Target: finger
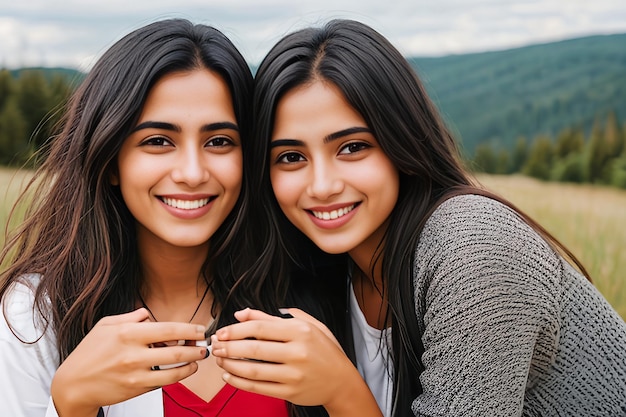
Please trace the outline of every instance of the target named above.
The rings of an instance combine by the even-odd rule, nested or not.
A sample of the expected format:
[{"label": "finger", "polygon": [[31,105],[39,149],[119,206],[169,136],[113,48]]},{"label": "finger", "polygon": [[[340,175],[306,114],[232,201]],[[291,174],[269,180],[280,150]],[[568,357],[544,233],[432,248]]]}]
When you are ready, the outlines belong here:
[{"label": "finger", "polygon": [[149,349],[144,355],[145,366],[152,369],[168,369],[205,359],[209,356],[208,350],[206,347],[184,346],[168,346]]},{"label": "finger", "polygon": [[283,342],[291,340],[295,329],[302,325],[311,326],[307,323],[305,323],[273,317],[273,319],[267,320],[252,320],[234,324],[218,329],[215,335],[217,339],[221,341],[230,340],[239,340],[251,338],[264,340],[281,341]]},{"label": "finger", "polygon": [[292,375],[293,369],[286,365],[273,363],[259,362],[242,359],[219,358],[219,366],[229,374],[250,381],[268,382],[277,383],[294,383],[297,379]]},{"label": "finger", "polygon": [[245,359],[263,362],[284,363],[294,360],[300,361],[304,360],[302,352],[295,350],[291,345],[281,342],[243,339],[245,340],[225,341],[217,341],[212,344],[212,352],[213,356],[227,358]]},{"label": "finger", "polygon": [[171,369],[153,370],[147,370],[145,376],[144,382],[147,387],[158,388],[163,386],[172,384],[186,378],[194,373],[198,370],[198,366],[197,362],[191,362]]},{"label": "finger", "polygon": [[274,320],[281,318],[276,316],[271,315],[259,310],[247,308],[242,310],[235,312],[235,317],[239,322],[243,322],[251,320]]},{"label": "finger", "polygon": [[149,318],[149,312],[144,308],[140,308],[128,313],[121,314],[103,317],[99,322],[99,324],[104,325],[113,325],[127,323],[134,323],[141,322]]},{"label": "finger", "polygon": [[310,322],[314,322],[318,321],[317,319],[300,309],[296,308],[282,308],[278,310],[283,314],[289,314],[294,318],[295,318]]},{"label": "finger", "polygon": [[280,309],[281,313],[287,313],[291,315],[295,318],[304,321],[313,325],[323,332],[329,339],[333,340],[336,345],[340,347],[339,343],[336,339],[333,333],[321,322],[314,317],[301,310],[297,308],[288,308],[284,309]]},{"label": "finger", "polygon": [[276,398],[287,400],[289,400],[290,395],[292,395],[291,390],[289,385],[279,383],[270,381],[262,381],[247,379],[231,374],[227,372],[222,375],[222,378],[225,382],[234,387],[245,391]]},{"label": "finger", "polygon": [[117,335],[121,341],[126,342],[137,341],[135,342],[147,345],[163,343],[168,344],[173,341],[175,342],[189,340],[204,340],[204,334],[205,330],[204,326],[189,323],[167,322],[141,322],[139,323],[128,323],[121,325],[116,329]]}]

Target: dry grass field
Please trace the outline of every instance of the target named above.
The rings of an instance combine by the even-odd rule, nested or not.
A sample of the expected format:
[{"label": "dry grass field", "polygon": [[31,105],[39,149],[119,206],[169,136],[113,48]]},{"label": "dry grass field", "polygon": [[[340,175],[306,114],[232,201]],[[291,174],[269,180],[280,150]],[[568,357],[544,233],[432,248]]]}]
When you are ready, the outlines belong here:
[{"label": "dry grass field", "polygon": [[[541,182],[530,178],[518,176],[482,176],[477,177],[482,185],[508,199],[536,220],[565,245],[580,259],[591,275],[595,285],[618,311],[626,319],[626,191],[596,186]],[[0,246],[4,241],[4,232],[7,215],[19,189],[29,177],[29,173],[0,168],[0,224],[2,228],[0,235]]]},{"label": "dry grass field", "polygon": [[537,221],[574,253],[589,272],[594,284],[623,317],[626,318],[626,191],[606,187],[544,182],[521,176],[481,176],[477,177],[482,185],[508,199]]},{"label": "dry grass field", "polygon": [[11,209],[16,199],[19,192],[26,184],[31,174],[29,171],[12,169],[0,167],[0,247],[4,244],[6,227],[6,223]]}]

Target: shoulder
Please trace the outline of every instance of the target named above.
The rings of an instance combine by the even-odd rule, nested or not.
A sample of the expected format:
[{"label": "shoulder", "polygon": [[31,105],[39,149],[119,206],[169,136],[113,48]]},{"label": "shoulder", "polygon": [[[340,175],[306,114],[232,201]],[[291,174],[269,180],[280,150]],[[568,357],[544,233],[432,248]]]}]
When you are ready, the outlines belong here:
[{"label": "shoulder", "polygon": [[427,221],[422,232],[418,246],[418,251],[435,249],[444,253],[454,251],[455,255],[475,253],[490,253],[496,256],[500,251],[508,254],[519,253],[529,253],[528,249],[532,249],[531,254],[540,255],[547,260],[556,261],[555,254],[551,247],[540,234],[536,231],[514,210],[501,202],[485,196],[468,194],[453,197],[445,201],[438,207],[434,211]]},{"label": "shoulder", "polygon": [[8,337],[15,338],[25,342],[33,342],[44,336],[45,328],[45,320],[38,312],[35,306],[35,292],[41,277],[35,274],[23,276],[9,286],[2,299],[0,304],[2,308],[2,319],[0,329],[0,336],[3,340]]},{"label": "shoulder", "polygon": [[542,311],[548,303],[553,308],[560,297],[565,261],[540,234],[536,231],[514,210],[499,201],[479,195],[461,195],[446,200],[432,214],[425,224],[416,248],[414,260],[414,281],[416,297],[423,299],[426,305],[435,300],[480,294],[491,294],[495,291],[506,298],[513,293],[524,299],[526,305],[540,303]]},{"label": "shoulder", "polygon": [[447,231],[476,231],[501,230],[504,225],[504,230],[521,228],[528,229],[528,225],[523,221],[519,214],[509,207],[499,201],[481,195],[467,194],[453,197],[440,204],[434,211],[425,225],[424,232],[429,233]]}]

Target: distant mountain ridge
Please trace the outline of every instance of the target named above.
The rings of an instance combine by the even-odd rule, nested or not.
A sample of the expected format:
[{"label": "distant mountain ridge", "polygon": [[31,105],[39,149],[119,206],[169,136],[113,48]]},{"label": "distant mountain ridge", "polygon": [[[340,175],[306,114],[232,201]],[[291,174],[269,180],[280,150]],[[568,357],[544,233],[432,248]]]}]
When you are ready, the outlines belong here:
[{"label": "distant mountain ridge", "polygon": [[9,71],[12,77],[18,78],[22,72],[27,71],[41,71],[48,79],[56,75],[60,75],[65,77],[73,83],[77,84],[85,77],[85,73],[74,69],[62,67],[26,67],[24,68],[14,69]]},{"label": "distant mountain ridge", "polygon": [[[498,51],[436,57],[408,57],[409,61],[424,83],[431,96],[460,140],[465,153],[471,154],[479,143],[488,142],[508,150],[519,136],[525,136],[530,140],[539,134],[554,136],[565,127],[582,126],[588,131],[597,115],[604,118],[609,111],[615,111],[622,124],[626,119],[626,34],[592,36]],[[37,68],[51,74],[60,73],[75,81],[85,76],[80,71],[64,68]],[[12,70],[14,76],[23,70]]]},{"label": "distant mountain ridge", "polygon": [[460,138],[466,152],[471,154],[477,144],[487,141],[509,150],[520,135],[532,139],[539,134],[555,135],[565,127],[583,126],[588,132],[597,116],[604,118],[609,111],[615,111],[622,124],[626,119],[626,34],[613,35],[600,35],[492,52],[449,56],[438,58],[409,58],[435,102]]}]

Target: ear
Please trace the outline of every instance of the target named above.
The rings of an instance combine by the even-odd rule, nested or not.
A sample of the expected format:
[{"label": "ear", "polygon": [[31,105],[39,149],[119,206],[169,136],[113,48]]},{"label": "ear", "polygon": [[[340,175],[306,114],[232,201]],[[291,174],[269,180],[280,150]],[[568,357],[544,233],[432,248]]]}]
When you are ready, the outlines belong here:
[{"label": "ear", "polygon": [[109,174],[109,181],[112,186],[118,186],[120,185],[119,176],[117,170],[117,168],[113,169],[112,168]]}]

